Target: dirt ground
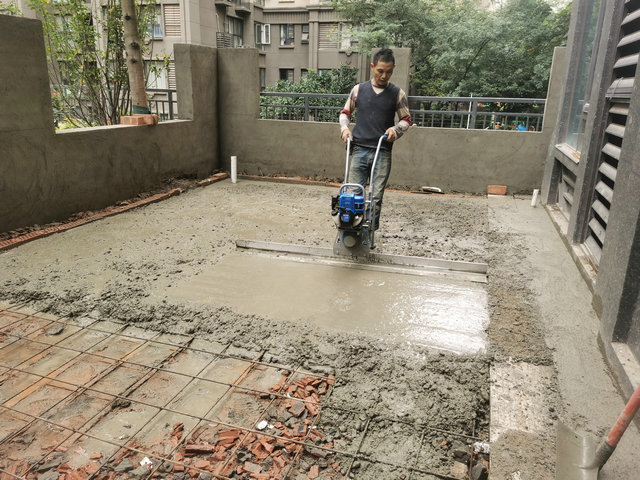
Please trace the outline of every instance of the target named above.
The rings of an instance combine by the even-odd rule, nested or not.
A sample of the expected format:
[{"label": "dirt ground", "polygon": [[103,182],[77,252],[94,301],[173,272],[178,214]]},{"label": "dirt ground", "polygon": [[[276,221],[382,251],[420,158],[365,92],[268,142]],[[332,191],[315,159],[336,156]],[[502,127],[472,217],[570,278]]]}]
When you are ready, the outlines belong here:
[{"label": "dirt ground", "polygon": [[[295,324],[258,316],[241,315],[222,305],[197,307],[169,302],[162,292],[178,281],[205,271],[235,249],[235,240],[240,238],[329,247],[336,233],[329,214],[331,188],[243,181],[235,185],[228,180],[208,187],[189,191],[181,196],[39,240],[0,254],[0,300],[26,301],[37,308],[56,314],[116,321],[165,332],[196,334],[222,343],[230,342],[248,357],[257,351],[267,350],[265,361],[285,363],[303,362],[307,368],[336,374],[338,379],[330,401],[338,407],[373,412],[458,433],[489,439],[489,366],[496,362],[512,361],[553,367],[553,351],[546,345],[539,306],[530,277],[531,265],[527,256],[530,245],[520,236],[492,222],[486,197],[439,196],[402,193],[387,193],[378,237],[378,252],[489,263],[489,351],[482,355],[460,356],[431,351],[418,345],[393,345],[372,336],[338,333],[306,324]],[[554,382],[548,393],[550,427],[533,439],[518,433],[503,436],[496,449],[523,453],[501,455],[504,472],[521,472],[517,478],[543,480],[553,478],[553,422],[557,391]],[[511,445],[523,446],[511,451]]]}]

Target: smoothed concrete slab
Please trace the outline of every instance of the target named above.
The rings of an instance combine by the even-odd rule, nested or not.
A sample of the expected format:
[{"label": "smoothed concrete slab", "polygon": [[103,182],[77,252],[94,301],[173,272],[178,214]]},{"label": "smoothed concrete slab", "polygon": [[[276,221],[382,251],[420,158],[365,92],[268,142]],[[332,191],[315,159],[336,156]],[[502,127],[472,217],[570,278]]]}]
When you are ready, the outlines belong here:
[{"label": "smoothed concrete slab", "polygon": [[167,299],[205,304],[227,305],[236,312],[248,315],[256,315],[293,322],[307,321],[328,329],[363,333],[400,341],[416,343],[458,353],[484,352],[486,341],[485,330],[489,321],[486,290],[484,284],[443,276],[420,276],[356,269],[341,264],[304,263],[254,254],[233,253],[226,256],[211,269],[177,283],[166,292]]}]

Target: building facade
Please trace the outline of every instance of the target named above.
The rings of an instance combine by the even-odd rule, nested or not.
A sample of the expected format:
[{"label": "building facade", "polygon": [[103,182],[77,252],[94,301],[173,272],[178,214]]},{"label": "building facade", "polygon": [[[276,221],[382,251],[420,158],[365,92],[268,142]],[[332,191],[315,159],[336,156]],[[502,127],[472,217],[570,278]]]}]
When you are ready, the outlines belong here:
[{"label": "building facade", "polygon": [[[177,43],[187,43],[225,48],[258,48],[260,56],[260,80],[262,89],[282,79],[297,81],[311,69],[319,72],[346,65],[359,69],[358,81],[368,80],[369,72],[367,58],[353,51],[357,46],[352,27],[342,23],[332,8],[330,0],[155,0],[157,13],[152,38],[149,42],[148,62],[153,62],[156,56],[173,56],[173,46]],[[172,64],[168,71],[152,76],[148,83],[149,88],[175,89],[175,71]],[[17,0],[17,4],[25,16],[35,18],[35,14],[28,6],[28,0]],[[90,0],[90,4],[100,4],[100,0]]]},{"label": "building facade", "polygon": [[640,0],[574,0],[568,46],[570,59],[559,117],[547,160],[542,187],[543,199],[560,233],[593,292],[593,304],[601,319],[600,336],[605,353],[627,392],[640,381],[640,73],[637,67],[640,53]]}]

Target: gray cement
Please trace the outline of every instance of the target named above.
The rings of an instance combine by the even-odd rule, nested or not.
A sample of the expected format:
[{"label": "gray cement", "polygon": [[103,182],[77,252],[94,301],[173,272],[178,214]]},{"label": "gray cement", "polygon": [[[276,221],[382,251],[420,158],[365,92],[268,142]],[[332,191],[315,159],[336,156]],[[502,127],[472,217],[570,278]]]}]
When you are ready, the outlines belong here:
[{"label": "gray cement", "polygon": [[0,15],[0,55],[3,59],[3,67],[0,71],[0,84],[3,90],[0,99],[0,143],[2,150],[0,157],[0,233],[21,227],[65,219],[74,213],[101,208],[150,189],[167,178],[187,175],[203,177],[216,168],[218,157],[217,116],[217,50],[191,45],[178,45],[175,50],[178,99],[182,119],[151,126],[132,127],[119,125],[58,131],[54,130],[48,75],[41,24],[36,20]]},{"label": "gray cement", "polygon": [[353,263],[338,263],[302,258],[245,253],[230,253],[212,268],[167,289],[154,290],[151,294],[159,297],[165,294],[168,301],[193,305],[212,304],[223,305],[241,314],[264,316],[268,318],[293,322],[306,321],[321,328],[341,332],[358,332],[396,343],[414,343],[457,353],[477,353],[486,351],[486,329],[489,322],[486,291],[483,284],[456,279],[454,275],[442,275],[437,272],[421,276],[403,274],[401,269],[396,272],[353,268]]},{"label": "gray cement", "polygon": [[[489,439],[489,366],[500,371],[499,386],[519,399],[507,413],[527,421],[499,422],[501,409],[491,411],[498,425],[504,426],[492,447],[492,479],[553,479],[555,456],[555,422],[559,420],[584,433],[600,437],[614,421],[624,403],[597,347],[598,320],[589,303],[589,292],[543,209],[529,207],[529,199],[431,196],[387,193],[378,239],[380,252],[489,263],[487,291],[490,318],[487,355],[452,355],[370,332],[342,332],[305,320],[289,321],[236,311],[240,302],[227,306],[213,298],[210,305],[195,306],[171,297],[168,292],[218,268],[236,251],[234,241],[239,238],[328,246],[336,233],[328,212],[331,188],[242,181],[235,185],[226,181],[155,204],[0,253],[0,297],[5,300],[19,300],[50,311],[124,322],[156,330],[194,334],[223,342],[231,341],[240,353],[267,349],[267,361],[296,362],[333,369],[342,380],[332,396],[337,405],[380,413],[460,432],[471,432]],[[638,430],[632,425],[602,474],[602,478],[633,478],[637,470]],[[494,389],[492,404],[499,405],[506,400]]]}]

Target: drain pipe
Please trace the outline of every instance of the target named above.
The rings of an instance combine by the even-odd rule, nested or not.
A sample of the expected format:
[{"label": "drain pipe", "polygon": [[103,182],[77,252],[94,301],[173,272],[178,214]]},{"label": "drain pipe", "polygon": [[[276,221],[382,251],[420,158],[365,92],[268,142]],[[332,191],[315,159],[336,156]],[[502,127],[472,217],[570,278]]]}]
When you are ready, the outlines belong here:
[{"label": "drain pipe", "polygon": [[235,156],[231,156],[231,180],[233,184],[237,183],[237,157]]},{"label": "drain pipe", "polygon": [[534,189],[533,192],[531,203],[531,207],[535,207],[537,202],[537,198],[539,193],[539,189]]}]

